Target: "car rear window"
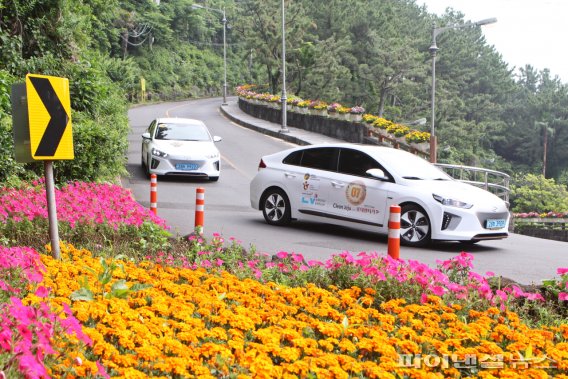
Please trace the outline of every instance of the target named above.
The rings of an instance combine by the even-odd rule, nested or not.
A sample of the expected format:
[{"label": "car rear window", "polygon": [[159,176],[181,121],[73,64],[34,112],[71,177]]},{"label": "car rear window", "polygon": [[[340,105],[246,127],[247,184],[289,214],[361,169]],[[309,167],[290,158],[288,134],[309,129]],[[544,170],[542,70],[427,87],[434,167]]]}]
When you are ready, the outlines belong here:
[{"label": "car rear window", "polygon": [[300,166],[301,164],[302,155],[303,151],[295,151],[287,156],[283,161],[284,164],[292,165],[296,166]]}]

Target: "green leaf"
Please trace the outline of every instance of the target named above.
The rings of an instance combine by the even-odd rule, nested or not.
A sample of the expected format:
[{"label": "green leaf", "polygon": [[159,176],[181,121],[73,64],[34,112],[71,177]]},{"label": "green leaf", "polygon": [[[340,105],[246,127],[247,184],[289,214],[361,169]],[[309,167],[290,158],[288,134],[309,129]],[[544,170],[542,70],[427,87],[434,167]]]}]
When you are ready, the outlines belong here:
[{"label": "green leaf", "polygon": [[73,292],[70,297],[72,301],[93,301],[94,297],[93,293],[89,290],[85,288],[82,288],[78,290]]},{"label": "green leaf", "polygon": [[112,284],[111,291],[112,292],[120,290],[129,290],[129,289],[124,279],[120,279],[122,280],[119,280]]},{"label": "green leaf", "polygon": [[128,297],[128,295],[132,292],[128,289],[117,289],[112,291],[104,297],[109,298],[119,298],[124,299]]},{"label": "green leaf", "polygon": [[134,283],[136,284],[132,285],[130,289],[132,292],[139,291],[149,288],[154,287],[150,284]]},{"label": "green leaf", "polygon": [[349,322],[347,316],[344,316],[342,323],[343,329],[346,330],[348,328],[349,324]]}]

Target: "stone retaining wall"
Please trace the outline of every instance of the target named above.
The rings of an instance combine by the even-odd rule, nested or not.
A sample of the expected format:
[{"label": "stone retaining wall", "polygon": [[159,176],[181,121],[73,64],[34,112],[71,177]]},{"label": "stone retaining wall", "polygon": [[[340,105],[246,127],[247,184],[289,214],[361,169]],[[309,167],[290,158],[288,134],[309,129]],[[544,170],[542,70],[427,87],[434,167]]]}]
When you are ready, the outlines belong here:
[{"label": "stone retaining wall", "polygon": [[[363,143],[365,137],[368,133],[365,125],[361,123],[321,116],[308,114],[303,114],[287,111],[287,126],[294,127],[317,133],[352,143]],[[282,121],[282,112],[280,108],[274,108],[263,105],[254,104],[239,98],[238,104],[240,109],[251,116],[275,123],[280,124]]]},{"label": "stone retaining wall", "polygon": [[535,227],[518,227],[514,228],[516,233],[533,237],[559,241],[568,242],[568,230],[548,229],[539,228]]}]

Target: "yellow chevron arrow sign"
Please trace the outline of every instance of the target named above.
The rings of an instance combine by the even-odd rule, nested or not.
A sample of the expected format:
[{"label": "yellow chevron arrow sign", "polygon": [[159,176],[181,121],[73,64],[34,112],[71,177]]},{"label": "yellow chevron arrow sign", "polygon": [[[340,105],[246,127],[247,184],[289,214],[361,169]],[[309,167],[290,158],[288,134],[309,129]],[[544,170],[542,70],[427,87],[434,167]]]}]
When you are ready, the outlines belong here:
[{"label": "yellow chevron arrow sign", "polygon": [[36,160],[67,160],[74,159],[72,132],[70,110],[69,82],[67,78],[63,78],[32,74],[27,74],[26,79],[26,90],[27,94],[31,157]]}]

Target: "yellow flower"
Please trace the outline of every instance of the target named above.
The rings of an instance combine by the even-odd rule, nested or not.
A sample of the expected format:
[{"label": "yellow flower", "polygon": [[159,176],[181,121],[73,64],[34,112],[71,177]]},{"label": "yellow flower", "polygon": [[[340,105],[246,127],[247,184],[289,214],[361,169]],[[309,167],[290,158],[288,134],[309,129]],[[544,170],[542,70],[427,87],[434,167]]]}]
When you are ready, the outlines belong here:
[{"label": "yellow flower", "polygon": [[[63,244],[61,262],[42,255],[47,270],[42,285],[51,287],[50,307],[61,313],[63,303],[69,304],[74,314],[83,323],[83,331],[94,341],[90,347],[80,346],[76,338],[61,338],[53,344],[62,352],[49,368],[51,377],[64,377],[76,353],[70,358],[68,353],[85,349],[74,375],[78,377],[94,377],[97,360],[117,377],[130,378],[156,377],[213,378],[212,369],[219,375],[243,378],[293,378],[314,375],[319,378],[459,377],[455,368],[430,367],[420,370],[399,366],[400,353],[438,356],[445,354],[488,356],[503,354],[508,366],[519,353],[554,360],[558,366],[554,374],[568,370],[568,325],[533,330],[511,312],[501,312],[495,308],[473,311],[463,316],[459,305],[445,305],[439,297],[429,295],[425,304],[406,304],[405,299],[392,299],[373,309],[374,290],[357,288],[341,289],[331,285],[327,290],[310,284],[302,288],[291,288],[273,283],[263,284],[253,280],[240,280],[227,272],[209,273],[203,269],[193,270],[161,266],[150,262],[123,262],[126,273],[113,275],[110,284],[124,277],[129,285],[135,282],[152,284],[151,288],[124,299],[102,297],[96,273],[102,270],[100,262],[87,251]],[[480,370],[478,377],[544,378],[547,370],[534,368],[525,370],[509,368],[501,371]],[[95,293],[94,302],[71,301],[69,295],[81,286],[76,278],[85,278]],[[24,301],[33,305],[40,300],[31,295]]]}]

